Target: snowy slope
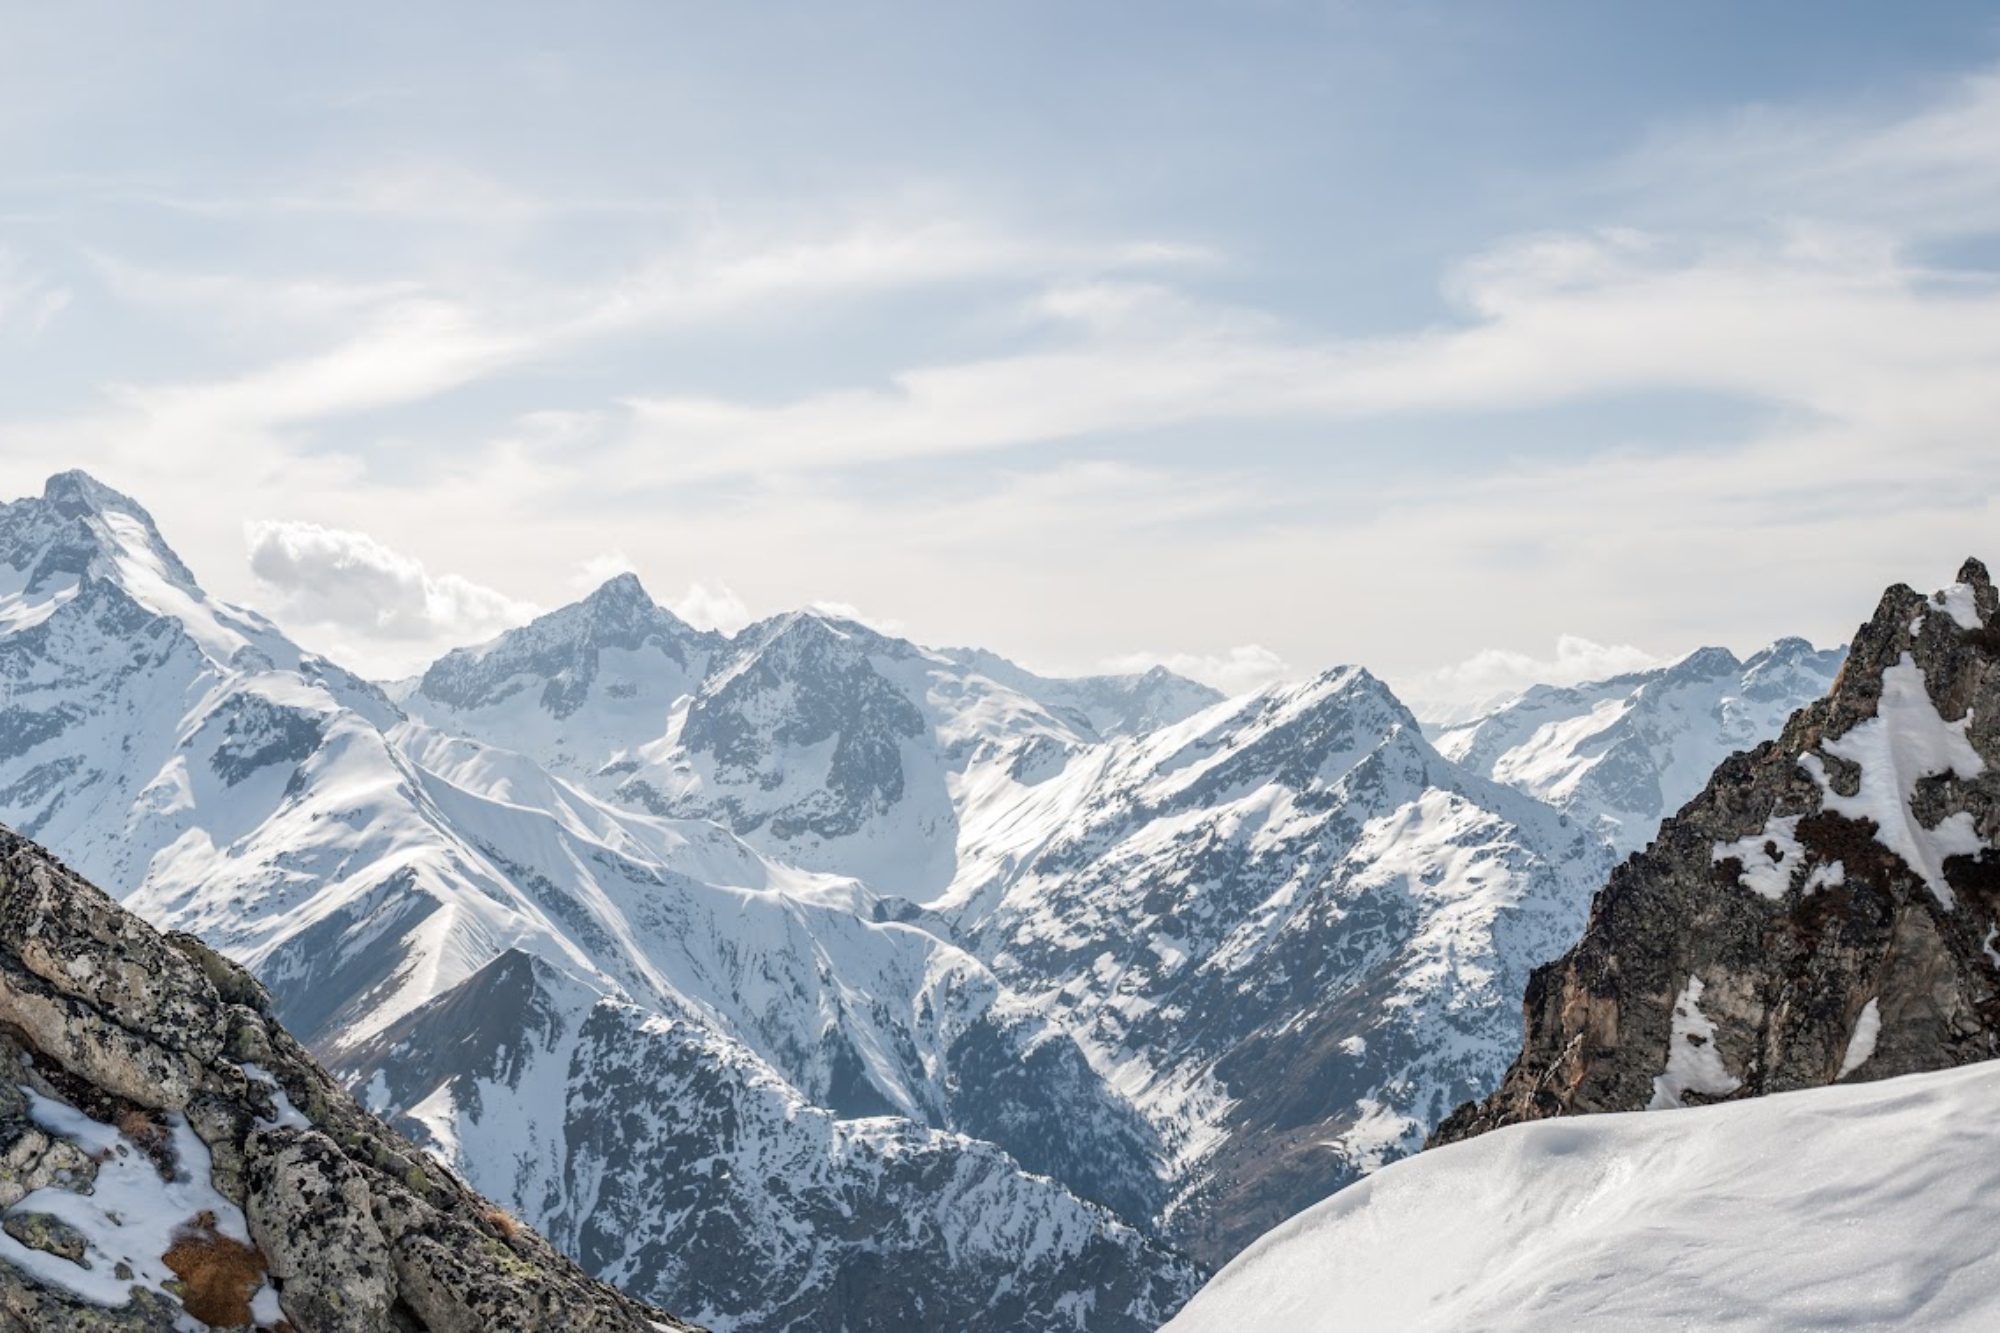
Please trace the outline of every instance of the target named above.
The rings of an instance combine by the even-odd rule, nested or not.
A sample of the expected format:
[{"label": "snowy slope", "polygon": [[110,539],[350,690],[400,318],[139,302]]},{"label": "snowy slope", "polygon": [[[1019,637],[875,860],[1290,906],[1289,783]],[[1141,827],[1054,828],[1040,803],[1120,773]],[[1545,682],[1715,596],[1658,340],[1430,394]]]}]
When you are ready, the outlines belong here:
[{"label": "snowy slope", "polygon": [[1982,1330],[2000,1327],[2000,1257],[1989,1243],[1993,1201],[2000,1193],[2000,1065],[1989,1064],[1695,1109],[1594,1116],[1515,1126],[1397,1163],[1279,1227],[1234,1261],[1167,1327],[1173,1333],[1306,1332],[1366,1329],[1451,1333],[1462,1329],[1751,1330],[1889,1329]]},{"label": "snowy slope", "polygon": [[447,1159],[468,1169],[594,1271],[629,1291],[670,1290],[717,1333],[738,1329],[903,1328],[1152,1329],[1188,1296],[1195,1270],[1107,1214],[1031,1175],[994,1145],[888,1116],[846,1118],[810,1102],[740,1045],[708,1029],[589,992],[536,958],[510,953],[349,1058],[365,1100]]},{"label": "snowy slope", "polygon": [[1572,687],[1536,686],[1482,718],[1450,727],[1436,737],[1438,751],[1466,767],[1552,804],[1595,828],[1622,854],[1646,845],[1661,821],[1699,791],[1721,759],[1776,735],[1792,712],[1824,695],[1840,669],[1844,649],[1816,650],[1805,640],[1787,637],[1742,662],[1724,648],[1703,648],[1668,666]]},{"label": "snowy slope", "polygon": [[1272,1222],[1417,1145],[1466,1089],[1491,1085],[1519,1043],[1519,1000],[1529,970],[1572,938],[1609,859],[1603,848],[1548,807],[1452,766],[1425,742],[1415,721],[1378,679],[1345,667],[1301,685],[1273,687],[1147,735],[1095,748],[1035,785],[1006,785],[969,804],[959,878],[935,907],[1004,981],[1082,1037],[1094,1060],[1158,1127],[1173,1153],[1175,1194],[1162,1221],[1201,1258],[1224,1258]]},{"label": "snowy slope", "polygon": [[1032,699],[1073,725],[1080,719],[1095,738],[1137,735],[1177,722],[1223,700],[1221,692],[1156,666],[1141,674],[1059,678],[1037,675],[991,651],[974,648],[945,648],[940,655]]}]

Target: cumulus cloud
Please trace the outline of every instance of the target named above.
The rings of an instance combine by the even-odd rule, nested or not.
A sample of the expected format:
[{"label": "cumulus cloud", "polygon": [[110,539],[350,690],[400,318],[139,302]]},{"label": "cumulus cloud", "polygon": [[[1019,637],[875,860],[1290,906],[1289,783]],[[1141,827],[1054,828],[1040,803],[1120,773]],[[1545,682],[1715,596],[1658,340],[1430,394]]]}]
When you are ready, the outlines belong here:
[{"label": "cumulus cloud", "polygon": [[1230,695],[1245,693],[1277,682],[1296,678],[1298,674],[1279,654],[1258,644],[1247,644],[1234,647],[1221,654],[1135,652],[1108,659],[1101,664],[1101,669],[1112,674],[1127,674],[1143,672],[1157,666],[1212,686]]},{"label": "cumulus cloud", "polygon": [[853,604],[834,600],[812,600],[807,605],[807,609],[830,617],[853,621],[885,635],[900,636],[906,634],[906,624],[900,620],[869,615]]},{"label": "cumulus cloud", "polygon": [[539,608],[455,574],[432,574],[420,560],[391,548],[365,533],[301,522],[258,520],[244,524],[251,571],[260,584],[276,594],[278,618],[291,623],[329,627],[367,643],[398,645],[453,645],[484,639],[530,620]]},{"label": "cumulus cloud", "polygon": [[1456,664],[1417,675],[1404,684],[1406,700],[1424,721],[1451,722],[1478,715],[1536,684],[1568,686],[1661,665],[1668,660],[1628,644],[1602,644],[1574,634],[1559,636],[1553,657],[1539,658],[1527,653],[1497,648],[1485,649]]},{"label": "cumulus cloud", "polygon": [[621,552],[604,552],[579,561],[569,580],[571,586],[581,592],[589,593],[620,574],[637,572],[637,566]]},{"label": "cumulus cloud", "polygon": [[746,604],[731,590],[725,586],[712,591],[700,582],[692,582],[682,596],[665,604],[667,609],[697,628],[714,630],[732,636],[749,624],[753,618]]}]

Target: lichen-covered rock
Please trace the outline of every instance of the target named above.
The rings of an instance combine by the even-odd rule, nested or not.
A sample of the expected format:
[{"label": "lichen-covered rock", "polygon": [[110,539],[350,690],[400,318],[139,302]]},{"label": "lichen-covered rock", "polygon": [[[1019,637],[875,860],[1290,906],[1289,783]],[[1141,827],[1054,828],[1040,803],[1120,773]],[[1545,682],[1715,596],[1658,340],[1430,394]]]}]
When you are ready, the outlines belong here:
[{"label": "lichen-covered rock", "polygon": [[88,1259],[89,1243],[87,1237],[75,1227],[59,1218],[43,1213],[15,1211],[0,1219],[0,1230],[28,1247],[53,1255],[88,1269],[90,1265]]},{"label": "lichen-covered rock", "polygon": [[360,1108],[275,1021],[265,992],[240,968],[188,936],[161,937],[29,841],[0,829],[0,1331],[288,1327],[300,1333],[442,1333],[558,1329],[568,1333],[651,1333],[689,1326],[601,1285]]},{"label": "lichen-covered rock", "polygon": [[299,1324],[334,1333],[363,1333],[386,1326],[397,1295],[396,1274],[387,1243],[375,1221],[360,1172],[325,1135],[311,1129],[277,1126],[252,1132],[245,1156],[250,1160],[246,1189],[249,1230],[265,1257],[270,1273],[282,1283],[283,1306]]},{"label": "lichen-covered rock", "polygon": [[1570,1114],[1669,1107],[1948,1067],[2000,1055],[2000,693],[2000,600],[1983,564],[1968,560],[1954,586],[1927,598],[1900,584],[1886,592],[1827,698],[1795,714],[1777,740],[1730,758],[1648,847],[1618,868],[1595,900],[1584,937],[1567,955],[1535,971],[1525,998],[1526,1046],[1493,1096],[1458,1108],[1431,1140],[1451,1143],[1508,1123]]}]

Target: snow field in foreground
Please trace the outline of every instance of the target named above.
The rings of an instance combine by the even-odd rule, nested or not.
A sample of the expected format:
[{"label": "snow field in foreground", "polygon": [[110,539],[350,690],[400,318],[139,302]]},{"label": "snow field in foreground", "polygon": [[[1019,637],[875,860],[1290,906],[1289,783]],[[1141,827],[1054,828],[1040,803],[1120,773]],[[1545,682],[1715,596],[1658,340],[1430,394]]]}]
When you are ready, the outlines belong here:
[{"label": "snow field in foreground", "polygon": [[1682,1110],[1589,1116],[1517,1126],[1398,1162],[1274,1229],[1220,1272],[1168,1328],[1168,1333],[1430,1331],[1587,1328],[1595,1330],[2000,1329],[2000,1254],[1991,1242],[2000,1206],[2000,1061],[1955,1070]]}]

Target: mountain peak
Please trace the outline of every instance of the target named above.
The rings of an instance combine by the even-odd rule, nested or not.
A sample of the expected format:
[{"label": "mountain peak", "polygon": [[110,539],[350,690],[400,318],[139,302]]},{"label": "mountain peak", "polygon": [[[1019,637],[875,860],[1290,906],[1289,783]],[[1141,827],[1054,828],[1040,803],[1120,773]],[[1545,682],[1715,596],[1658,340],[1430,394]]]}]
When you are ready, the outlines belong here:
[{"label": "mountain peak", "polygon": [[644,588],[636,572],[626,571],[609,578],[584,599],[587,605],[600,608],[627,608],[651,610],[660,609]]},{"label": "mountain peak", "polygon": [[0,560],[18,570],[32,569],[28,587],[38,589],[57,576],[89,573],[125,584],[157,579],[191,593],[199,592],[194,574],[168,545],[148,511],[136,501],[78,469],[51,475],[40,499],[26,499],[0,507]]},{"label": "mountain peak", "polygon": [[152,520],[146,510],[130,497],[106,485],[78,468],[51,475],[45,483],[42,501],[68,519],[109,512],[124,513],[141,519],[151,526]]},{"label": "mountain peak", "polygon": [[[599,654],[608,649],[636,651],[651,645],[671,661],[674,675],[694,670],[692,664],[714,651],[720,637],[697,629],[653,601],[635,573],[624,572],[608,579],[582,600],[551,611],[484,644],[454,650],[427,668],[415,695],[457,709],[491,706],[541,682],[541,709],[559,720],[570,716],[587,701],[600,670]],[[622,692],[637,682],[625,681],[618,686]]]}]

